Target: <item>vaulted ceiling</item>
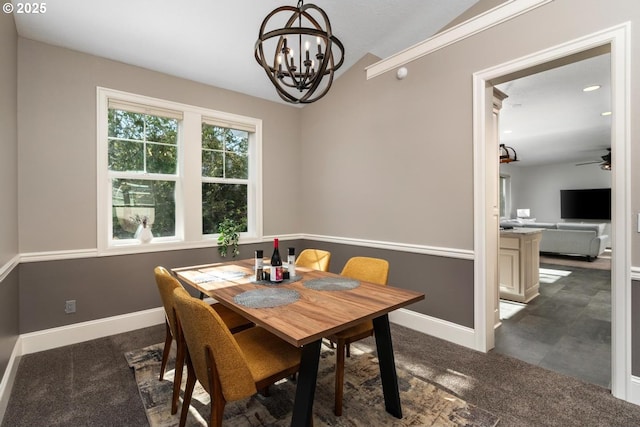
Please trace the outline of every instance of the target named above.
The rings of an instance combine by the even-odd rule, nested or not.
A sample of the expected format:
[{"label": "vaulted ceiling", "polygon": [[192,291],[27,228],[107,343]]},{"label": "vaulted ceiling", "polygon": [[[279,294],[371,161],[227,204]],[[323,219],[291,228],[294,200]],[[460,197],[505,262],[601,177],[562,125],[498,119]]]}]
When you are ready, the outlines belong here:
[{"label": "vaulted ceiling", "polygon": [[[203,83],[281,102],[263,70],[254,59],[254,47],[262,20],[274,9],[283,5],[296,6],[297,0],[237,0],[233,1],[205,0],[105,0],[101,1],[67,0],[48,4],[45,15],[14,14],[19,36],[135,65]],[[330,19],[333,32],[345,45],[345,62],[338,75],[348,69],[366,54],[371,53],[383,58],[400,51],[433,35],[479,0],[310,0],[326,12]]]},{"label": "vaulted ceiling", "polygon": [[[67,0],[48,4],[46,15],[14,14],[19,36],[115,60],[207,84],[282,103],[262,69],[255,61],[253,52],[260,25],[270,11],[282,5],[296,6],[297,1],[269,0],[218,1],[208,0],[115,0],[103,1]],[[599,114],[610,109],[609,59],[606,55],[505,83],[499,86],[508,96],[501,114],[502,142],[516,147],[522,166],[552,162],[577,162],[598,160],[610,145],[609,136],[610,117],[603,117]],[[475,4],[479,0],[311,0],[328,14],[334,34],[345,44],[345,61],[336,78],[368,52],[384,58],[431,37]],[[597,92],[582,93],[583,85],[598,84],[602,86]]]}]

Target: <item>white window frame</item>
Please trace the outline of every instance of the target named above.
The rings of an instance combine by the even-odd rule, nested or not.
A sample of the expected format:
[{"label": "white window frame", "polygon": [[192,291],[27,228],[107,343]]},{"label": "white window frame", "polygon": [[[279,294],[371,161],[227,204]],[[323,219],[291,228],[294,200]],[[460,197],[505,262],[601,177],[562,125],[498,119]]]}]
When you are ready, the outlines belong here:
[{"label": "white window frame", "polygon": [[[201,125],[204,118],[212,119],[253,130],[249,137],[249,161],[248,204],[247,208],[248,230],[240,234],[240,243],[262,242],[263,232],[262,197],[262,120],[258,119],[120,91],[97,86],[97,247],[99,255],[123,254],[206,247],[216,246],[218,234],[203,235],[202,230],[202,194]],[[108,168],[108,105],[110,100],[147,106],[151,109],[178,111],[182,113],[183,119],[179,123],[177,176],[167,177],[176,181],[176,236],[155,238],[149,243],[142,243],[134,239],[120,240],[112,240],[112,202],[111,183],[112,176]],[[145,175],[131,174],[132,180]]]},{"label": "white window frame", "polygon": [[[503,197],[504,201],[505,210],[504,215],[500,211],[500,219],[511,219],[511,207],[512,203],[511,196],[511,176],[507,174],[499,173],[500,180],[499,191],[499,202],[501,206]],[[501,183],[504,179],[504,192],[502,191],[502,187]]]}]

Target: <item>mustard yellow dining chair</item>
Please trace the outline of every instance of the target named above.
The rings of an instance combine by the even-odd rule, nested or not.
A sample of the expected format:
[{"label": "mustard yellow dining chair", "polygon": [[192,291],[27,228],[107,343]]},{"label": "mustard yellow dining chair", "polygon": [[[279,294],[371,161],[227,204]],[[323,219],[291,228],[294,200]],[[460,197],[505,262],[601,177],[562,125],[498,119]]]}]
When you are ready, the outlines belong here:
[{"label": "mustard yellow dining chair", "polygon": [[[165,312],[166,335],[161,365],[159,380],[163,380],[170,350],[173,340],[175,340],[177,348],[175,370],[171,410],[171,414],[177,413],[180,387],[185,356],[185,349],[184,340],[182,336],[180,325],[175,312],[173,291],[177,288],[183,289],[179,281],[164,267],[159,266],[154,269],[155,279],[161,298]],[[216,302],[212,306],[230,329],[234,332],[253,326],[253,323],[231,310]]]},{"label": "mustard yellow dining chair", "polygon": [[[335,390],[334,412],[336,416],[342,416],[343,387],[344,379],[345,353],[348,357],[351,354],[349,348],[350,344],[373,335],[373,323],[369,320],[327,337],[331,342],[336,344]],[[381,285],[386,285],[388,280],[389,262],[383,259],[366,257],[354,257],[349,259],[343,268],[341,275],[349,278]]]},{"label": "mustard yellow dining chair", "polygon": [[187,361],[188,373],[181,414],[180,427],[185,425],[195,381],[198,380],[211,397],[211,413],[209,423],[210,427],[221,427],[225,403],[249,397],[272,384],[297,372],[300,364],[301,350],[260,327],[254,327],[232,334],[219,314],[203,301],[192,297],[183,289],[175,289],[174,294],[175,306],[182,329],[187,348]]},{"label": "mustard yellow dining chair", "polygon": [[327,251],[316,249],[304,249],[297,258],[295,262],[296,266],[300,266],[308,268],[325,272],[329,270],[329,266],[331,257],[331,253]]}]

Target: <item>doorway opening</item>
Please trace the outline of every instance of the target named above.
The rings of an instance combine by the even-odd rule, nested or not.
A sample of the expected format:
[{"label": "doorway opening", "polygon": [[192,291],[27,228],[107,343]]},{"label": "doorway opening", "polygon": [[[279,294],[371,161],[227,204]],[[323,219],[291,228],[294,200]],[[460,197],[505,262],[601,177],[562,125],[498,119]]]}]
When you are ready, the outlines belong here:
[{"label": "doorway opening", "polygon": [[473,77],[474,97],[474,222],[475,284],[475,325],[476,349],[487,352],[495,346],[494,328],[499,299],[497,286],[498,278],[497,242],[499,237],[499,203],[497,195],[498,170],[498,144],[492,129],[491,104],[493,86],[517,78],[519,74],[527,75],[536,67],[547,67],[560,61],[575,62],[576,57],[594,49],[603,48],[611,51],[612,108],[611,125],[611,184],[612,192],[611,247],[614,255],[611,266],[611,343],[611,391],[614,396],[626,400],[631,400],[631,368],[630,247],[629,234],[631,230],[630,199],[629,130],[629,110],[630,61],[628,45],[630,36],[630,26],[626,23],[552,48],[475,73]]},{"label": "doorway opening", "polygon": [[[536,67],[528,74],[494,85],[503,96],[499,115],[498,144],[518,154],[517,160],[502,158],[499,167],[500,231],[498,255],[499,297],[499,317],[495,331],[495,351],[505,355],[610,389],[611,374],[611,163],[605,161],[611,149],[611,66],[609,46],[605,45],[545,65],[545,70]],[[525,245],[536,245],[530,251]]]}]

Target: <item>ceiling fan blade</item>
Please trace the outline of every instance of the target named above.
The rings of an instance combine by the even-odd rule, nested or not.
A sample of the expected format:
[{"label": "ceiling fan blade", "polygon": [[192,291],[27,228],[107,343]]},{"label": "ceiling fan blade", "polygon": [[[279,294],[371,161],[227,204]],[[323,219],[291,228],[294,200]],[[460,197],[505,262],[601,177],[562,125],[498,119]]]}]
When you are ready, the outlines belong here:
[{"label": "ceiling fan blade", "polygon": [[576,166],[592,164],[601,163],[603,162],[600,160],[596,160],[598,161],[592,161],[580,163],[575,164]]}]

